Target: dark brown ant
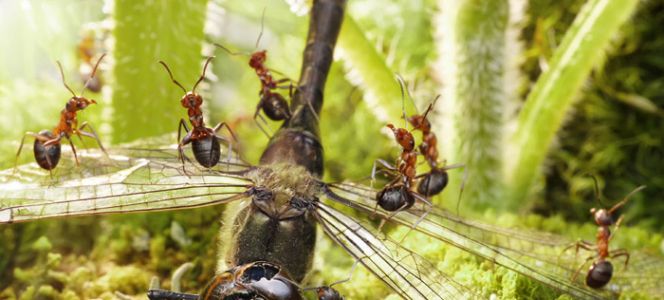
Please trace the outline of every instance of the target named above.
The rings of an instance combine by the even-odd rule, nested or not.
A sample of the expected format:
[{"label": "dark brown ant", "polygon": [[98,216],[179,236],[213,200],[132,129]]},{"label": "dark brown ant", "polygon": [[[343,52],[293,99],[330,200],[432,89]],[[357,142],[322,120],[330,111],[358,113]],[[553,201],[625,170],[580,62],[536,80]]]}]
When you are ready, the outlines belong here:
[{"label": "dark brown ant", "polygon": [[[38,133],[26,132],[23,137],[16,156],[15,168],[23,146],[26,136],[31,136],[35,138],[33,149],[35,159],[40,167],[51,172],[57,165],[59,161],[61,152],[61,139],[64,137],[69,141],[77,166],[79,165],[76,150],[71,139],[71,135],[76,135],[81,139],[81,135],[93,138],[97,141],[99,147],[105,154],[106,152],[94,128],[88,122],[83,122],[80,127],[78,126],[77,113],[92,104],[96,104],[95,100],[83,97],[83,92],[87,87],[90,80],[86,83],[80,96],[76,95],[71,88],[67,85],[62,67],[59,61],[56,61],[65,87],[74,96],[69,99],[60,114],[60,120],[52,132],[47,130],[43,130]],[[93,78],[96,71],[100,63],[106,54],[103,54],[96,63],[90,77]],[[87,126],[91,132],[83,131]]]},{"label": "dark brown ant", "polygon": [[[577,253],[580,248],[587,250],[596,252],[597,253],[587,258],[583,264],[577,269],[572,278],[573,282],[577,277],[581,270],[589,261],[594,260],[588,271],[585,282],[587,286],[597,289],[604,287],[609,282],[612,277],[613,271],[613,265],[606,258],[625,257],[624,267],[627,268],[630,255],[626,249],[619,249],[609,250],[609,242],[613,237],[610,226],[614,225],[614,234],[618,229],[624,217],[621,215],[615,223],[612,216],[615,211],[624,205],[630,198],[634,194],[645,188],[645,186],[639,186],[627,195],[619,202],[609,209],[601,208],[600,209],[594,208],[590,210],[598,227],[595,244],[585,241],[579,241],[569,246],[565,250],[575,247]],[[593,177],[598,202],[601,207],[601,202],[597,180]]]},{"label": "dark brown ant", "polygon": [[[216,134],[222,127],[226,127],[235,141],[235,136],[230,127],[224,122],[219,123],[213,128],[206,127],[204,121],[201,106],[203,102],[203,97],[196,93],[196,89],[198,85],[205,77],[205,73],[209,63],[215,57],[209,57],[206,61],[201,76],[194,85],[191,91],[187,91],[173,76],[169,68],[165,62],[158,61],[166,70],[172,82],[181,88],[185,93],[181,100],[181,105],[188,110],[188,114],[192,129],[189,129],[184,119],[180,119],[178,130],[178,145],[179,157],[182,162],[184,167],[185,156],[183,147],[190,143],[195,157],[199,164],[207,168],[211,168],[219,162],[220,156],[220,147],[219,140],[227,140],[223,137]],[[181,140],[181,132],[184,127],[186,134]]]}]

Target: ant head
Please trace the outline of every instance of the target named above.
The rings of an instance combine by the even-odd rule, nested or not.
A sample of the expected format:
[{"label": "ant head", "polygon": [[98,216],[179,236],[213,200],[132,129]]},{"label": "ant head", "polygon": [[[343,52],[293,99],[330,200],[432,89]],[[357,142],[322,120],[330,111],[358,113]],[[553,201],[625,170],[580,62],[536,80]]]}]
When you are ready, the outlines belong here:
[{"label": "ant head", "polygon": [[415,148],[415,143],[413,135],[407,130],[403,128],[397,128],[395,127],[391,124],[387,124],[387,127],[390,128],[393,132],[395,136],[395,138],[399,144],[404,150],[405,151],[411,151]]},{"label": "ant head", "polygon": [[613,220],[611,215],[610,212],[605,209],[600,209],[592,208],[590,211],[594,216],[595,221],[598,226],[609,226],[613,224]]},{"label": "ant head", "polygon": [[71,98],[70,98],[67,103],[65,107],[66,110],[70,112],[75,112],[79,110],[83,110],[91,104],[96,104],[96,101],[92,99],[88,99],[84,97],[79,96],[75,96]]},{"label": "ant head", "polygon": [[182,106],[186,108],[194,108],[198,107],[202,104],[203,100],[201,96],[198,94],[194,92],[188,92],[182,97],[181,102]]},{"label": "ant head", "polygon": [[263,50],[255,52],[251,55],[249,62],[250,67],[254,69],[261,68],[265,62],[266,60],[266,50]]},{"label": "ant head", "polygon": [[430,123],[424,115],[414,115],[412,116],[407,118],[407,120],[413,127],[413,129],[417,129],[423,131],[423,132],[427,132],[431,130],[431,125]]}]

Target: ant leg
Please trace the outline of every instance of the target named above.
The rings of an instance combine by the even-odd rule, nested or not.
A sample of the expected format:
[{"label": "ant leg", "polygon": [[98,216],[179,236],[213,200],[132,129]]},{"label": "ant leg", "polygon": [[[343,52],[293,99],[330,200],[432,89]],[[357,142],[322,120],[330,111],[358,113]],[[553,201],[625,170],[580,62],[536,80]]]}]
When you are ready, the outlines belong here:
[{"label": "ant leg", "polygon": [[587,263],[595,258],[597,256],[591,256],[587,258],[586,259],[579,267],[572,276],[571,281],[575,282],[580,272]]},{"label": "ant leg", "polygon": [[43,143],[49,140],[50,140],[50,138],[31,132],[25,132],[21,140],[15,159],[14,169],[13,173],[14,175],[17,170],[18,159],[19,157],[21,152],[24,145],[24,141],[26,136],[31,136],[39,140]]},{"label": "ant leg", "polygon": [[431,211],[433,208],[433,204],[420,194],[416,193],[413,192],[413,196],[418,200],[420,200],[423,204],[427,206],[427,208],[418,219],[415,223],[412,224],[411,229],[410,227],[408,231],[402,238],[401,243],[404,243],[403,242],[407,236],[412,230],[416,229],[418,225],[422,222]]},{"label": "ant leg", "polygon": [[627,268],[630,257],[630,255],[626,249],[615,249],[617,250],[613,250],[610,256],[611,258],[615,258],[620,256],[624,256],[625,258],[624,268],[626,269]]},{"label": "ant leg", "polygon": [[375,181],[375,176],[377,172],[377,168],[380,166],[389,171],[395,172],[397,170],[395,166],[392,165],[388,162],[382,159],[379,159],[375,160],[372,168],[371,177],[371,182],[370,187],[373,188],[373,185]]},{"label": "ant leg", "polygon": [[564,248],[560,254],[559,255],[559,259],[562,254],[563,254],[568,250],[572,248],[575,248],[575,261],[578,254],[580,248],[588,251],[595,251],[597,248],[597,246],[593,244],[583,240],[579,240]]},{"label": "ant leg", "polygon": [[613,238],[615,234],[618,230],[619,229],[622,222],[624,218],[624,215],[621,215],[617,221],[614,226],[614,230],[613,231],[609,237],[609,241]]},{"label": "ant leg", "polygon": [[[178,130],[178,156],[182,163],[183,169],[186,173],[185,166],[185,162],[184,160],[186,156],[185,156],[183,147],[189,143],[191,142],[191,133],[184,120],[182,119],[181,118],[179,123]],[[181,134],[181,132],[183,128],[187,134],[185,136],[182,140],[180,140]]]},{"label": "ant leg", "polygon": [[224,122],[220,122],[212,129],[215,133],[215,137],[220,140],[222,140],[228,142],[229,146],[228,157],[227,159],[230,163],[232,156],[233,148],[232,143],[228,141],[223,137],[216,134],[222,127],[225,127],[227,130],[231,135],[234,141],[237,142],[237,138],[232,130],[228,124]]},{"label": "ant leg", "polygon": [[[94,138],[96,141],[99,147],[106,156],[109,157],[108,153],[107,152],[103,146],[99,137],[97,133],[93,127],[87,122],[83,122],[81,126],[79,127],[78,132],[83,135],[89,137]],[[89,128],[91,132],[89,132],[83,131],[84,128],[85,130],[85,126]]]},{"label": "ant leg", "polygon": [[[66,138],[69,142],[75,159],[77,166],[80,166],[79,160],[78,159],[76,150],[72,140],[69,136],[65,135]],[[58,138],[58,140],[61,139],[62,135]]]},{"label": "ant leg", "polygon": [[468,175],[468,169],[464,167],[464,173],[460,187],[459,194],[456,207],[457,216],[460,216],[459,209],[462,196],[467,179]]}]

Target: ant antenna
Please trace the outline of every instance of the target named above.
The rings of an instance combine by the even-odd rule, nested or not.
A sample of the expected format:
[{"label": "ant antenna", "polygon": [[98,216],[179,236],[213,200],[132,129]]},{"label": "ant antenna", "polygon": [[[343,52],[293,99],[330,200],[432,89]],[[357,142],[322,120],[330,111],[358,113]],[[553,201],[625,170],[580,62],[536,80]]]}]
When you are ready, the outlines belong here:
[{"label": "ant antenna", "polygon": [[401,93],[402,103],[402,117],[404,120],[404,127],[408,126],[407,125],[406,115],[405,108],[405,94],[404,89],[405,83],[402,77],[398,74],[396,74],[397,79],[399,83]]},{"label": "ant antenna", "polygon": [[595,175],[593,174],[589,174],[593,180],[594,182],[594,191],[596,199],[600,207],[604,207],[603,203],[601,202],[602,194],[601,196],[601,191],[599,190],[598,181]]},{"label": "ant antenna", "polygon": [[67,85],[65,77],[63,70],[63,69],[60,62],[58,61],[56,61],[57,65],[58,65],[62,80],[63,84],[66,88],[68,90],[72,93],[73,97],[77,97],[77,96],[69,86]]},{"label": "ant antenna", "polygon": [[441,96],[439,93],[429,105],[426,110],[424,114],[423,113],[423,118],[426,119],[429,112],[432,111],[434,106],[437,101]]},{"label": "ant antenna", "polygon": [[213,43],[213,45],[222,49],[228,53],[229,54],[233,56],[240,55],[248,55],[248,53],[237,52],[233,52],[229,49],[222,45],[217,43]]},{"label": "ant antenna", "polygon": [[613,206],[608,212],[611,214],[616,210],[624,205],[630,198],[632,196],[636,193],[646,188],[646,186],[644,185],[642,185],[636,188],[624,197],[623,200],[622,200]]},{"label": "ant antenna", "polygon": [[89,84],[91,81],[95,76],[97,70],[102,60],[107,54],[108,53],[103,53],[95,65],[90,76],[86,81],[82,90],[80,94],[81,96],[82,97]]},{"label": "ant antenna", "polygon": [[174,79],[170,69],[169,68],[165,62],[161,61],[158,62],[162,65],[163,65],[167,72],[168,72],[169,76],[173,83],[180,87],[184,92],[186,95],[187,91],[178,81]]},{"label": "ant antenna", "polygon": [[265,14],[266,8],[264,7],[262,12],[261,23],[261,30],[258,37],[256,41],[255,48],[257,49],[261,38],[262,38],[264,28],[264,24]]},{"label": "ant antenna", "polygon": [[204,66],[203,71],[200,77],[193,87],[192,89],[192,93],[194,93],[199,83],[204,79],[207,67],[210,62],[214,57],[215,56],[210,56],[212,57],[208,57]]}]

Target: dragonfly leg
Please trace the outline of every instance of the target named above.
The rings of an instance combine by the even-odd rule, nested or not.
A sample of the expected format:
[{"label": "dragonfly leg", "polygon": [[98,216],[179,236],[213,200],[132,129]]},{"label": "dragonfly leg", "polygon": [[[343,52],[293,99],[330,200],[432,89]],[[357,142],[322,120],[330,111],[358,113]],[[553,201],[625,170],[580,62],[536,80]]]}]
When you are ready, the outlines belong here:
[{"label": "dragonfly leg", "polygon": [[617,249],[612,251],[610,256],[611,258],[615,258],[620,256],[624,256],[625,258],[624,268],[627,268],[630,257],[630,255],[626,249]]}]

